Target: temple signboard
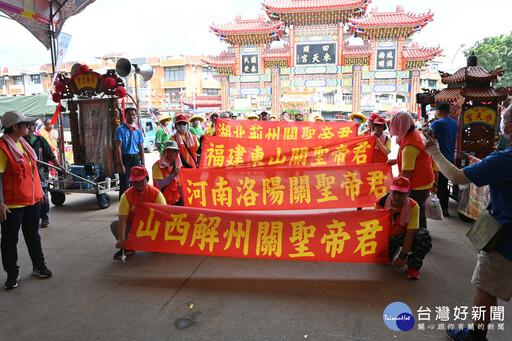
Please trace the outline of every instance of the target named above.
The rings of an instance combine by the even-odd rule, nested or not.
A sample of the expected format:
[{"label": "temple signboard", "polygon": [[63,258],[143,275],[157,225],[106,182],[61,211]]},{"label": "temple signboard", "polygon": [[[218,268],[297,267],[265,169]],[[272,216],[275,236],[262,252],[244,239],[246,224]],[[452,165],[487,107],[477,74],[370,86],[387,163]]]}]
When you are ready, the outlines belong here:
[{"label": "temple signboard", "polygon": [[332,64],[336,64],[336,43],[310,43],[308,44],[296,44],[296,64],[299,65]]}]

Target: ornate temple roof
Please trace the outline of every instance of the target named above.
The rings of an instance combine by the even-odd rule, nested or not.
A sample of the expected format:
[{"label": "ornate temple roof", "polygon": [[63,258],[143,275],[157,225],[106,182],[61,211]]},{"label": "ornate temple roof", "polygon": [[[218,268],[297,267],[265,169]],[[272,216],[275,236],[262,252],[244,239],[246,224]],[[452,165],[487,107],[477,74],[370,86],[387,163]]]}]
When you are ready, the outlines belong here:
[{"label": "ornate temple roof", "polygon": [[341,22],[347,22],[350,15],[360,15],[364,13],[372,0],[267,0],[262,2],[262,9],[266,11],[267,15],[272,19],[277,19],[281,20],[288,25],[292,24],[297,25],[314,25],[337,24]]},{"label": "ornate temple roof", "polygon": [[264,16],[260,14],[257,19],[242,19],[242,16],[237,16],[233,22],[222,25],[211,24],[210,28],[220,39],[226,41],[232,45],[239,44],[245,45],[248,44],[269,43],[282,37],[284,33],[284,23],[278,20],[268,21]]},{"label": "ornate temple roof", "polygon": [[221,106],[221,96],[195,96],[195,101],[194,97],[188,97],[183,100],[183,103],[191,107],[194,107],[194,102],[195,102],[195,107],[197,108],[212,107],[217,107]]},{"label": "ornate temple roof", "polygon": [[271,48],[270,46],[266,46],[263,54],[262,57],[264,60],[277,59],[288,59],[291,57],[290,46],[288,45],[284,45],[283,47],[275,48]]},{"label": "ornate temple roof", "polygon": [[404,59],[409,60],[429,60],[440,54],[443,50],[439,47],[420,47],[418,43],[414,43],[410,46],[405,46],[403,51],[403,55]]},{"label": "ornate temple roof", "polygon": [[450,88],[444,89],[438,92],[434,92],[434,97],[436,103],[444,101],[449,102],[456,101],[463,96],[466,100],[481,101],[502,101],[506,99],[508,95],[508,88],[484,88],[462,87],[456,88]]},{"label": "ornate temple roof", "polygon": [[369,43],[370,42],[365,41],[363,45],[349,45],[349,41],[345,41],[343,45],[343,55],[347,57],[362,57],[369,56],[371,53],[371,47]]},{"label": "ornate temple roof", "polygon": [[427,25],[433,18],[434,14],[429,10],[429,12],[420,14],[406,13],[402,6],[397,6],[396,12],[378,12],[378,8],[372,9],[370,13],[360,17],[351,16],[349,23],[352,32],[361,37],[377,39],[386,39],[397,38],[401,36],[407,38]]},{"label": "ornate temple roof", "polygon": [[211,65],[217,67],[234,67],[234,66],[236,62],[236,58],[235,54],[236,53],[223,51],[220,55],[216,56],[203,56],[200,60],[206,64]]},{"label": "ornate temple roof", "polygon": [[460,69],[453,74],[445,73],[440,71],[441,76],[443,84],[455,83],[467,81],[478,81],[482,82],[487,81],[498,81],[498,77],[502,76],[506,70],[502,67],[499,68],[490,72],[479,66],[469,66]]}]

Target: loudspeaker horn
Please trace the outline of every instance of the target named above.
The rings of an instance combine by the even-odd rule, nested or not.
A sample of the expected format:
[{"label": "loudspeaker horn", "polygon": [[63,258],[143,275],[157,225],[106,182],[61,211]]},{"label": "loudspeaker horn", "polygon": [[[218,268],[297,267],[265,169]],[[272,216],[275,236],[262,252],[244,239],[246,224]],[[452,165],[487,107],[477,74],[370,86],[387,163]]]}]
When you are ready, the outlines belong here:
[{"label": "loudspeaker horn", "polygon": [[71,71],[71,77],[72,77],[78,72],[78,68],[82,65],[80,63],[76,63],[72,66]]},{"label": "loudspeaker horn", "polygon": [[136,67],[135,70],[137,74],[139,74],[143,81],[149,81],[152,77],[153,73],[153,69],[151,65],[146,63],[145,63],[140,66],[141,67]]},{"label": "loudspeaker horn", "polygon": [[128,59],[124,58],[120,58],[116,64],[116,72],[117,72],[119,76],[124,77],[128,76],[130,73],[134,71],[134,69],[131,63]]}]

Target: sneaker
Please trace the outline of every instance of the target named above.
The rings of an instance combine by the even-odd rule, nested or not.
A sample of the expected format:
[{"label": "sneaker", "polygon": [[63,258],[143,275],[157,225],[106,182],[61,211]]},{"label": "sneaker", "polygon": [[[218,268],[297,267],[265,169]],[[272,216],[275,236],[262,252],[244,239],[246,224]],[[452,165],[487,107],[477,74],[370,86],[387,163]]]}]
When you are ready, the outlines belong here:
[{"label": "sneaker", "polygon": [[474,340],[470,333],[470,330],[467,328],[465,328],[461,330],[455,329],[447,329],[446,333],[447,333],[448,338],[453,341],[472,341]]},{"label": "sneaker", "polygon": [[420,275],[419,271],[411,267],[408,267],[407,277],[410,279],[418,280],[420,277]]},{"label": "sneaker", "polygon": [[52,276],[52,272],[44,265],[40,268],[33,268],[33,270],[32,275],[37,276],[41,278],[47,278]]},{"label": "sneaker", "polygon": [[[122,252],[123,250],[119,249],[114,255],[113,258],[116,259],[121,259],[122,257]],[[129,256],[134,254],[136,252],[133,250],[124,250],[124,254],[125,256]]]},{"label": "sneaker", "polygon": [[13,276],[8,275],[8,277],[5,283],[5,289],[8,290],[16,288],[18,286],[18,282],[20,279],[19,273],[15,275],[11,275]]},{"label": "sneaker", "polygon": [[48,218],[43,218],[41,222],[41,227],[48,227],[50,225],[49,220]]}]

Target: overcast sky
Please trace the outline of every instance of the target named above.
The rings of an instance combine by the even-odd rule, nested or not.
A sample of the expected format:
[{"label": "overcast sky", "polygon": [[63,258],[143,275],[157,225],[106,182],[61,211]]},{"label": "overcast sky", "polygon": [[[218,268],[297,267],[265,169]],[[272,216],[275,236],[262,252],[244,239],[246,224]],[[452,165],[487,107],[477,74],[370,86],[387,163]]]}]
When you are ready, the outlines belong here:
[{"label": "overcast sky", "polygon": [[[187,54],[218,54],[228,46],[208,30],[211,23],[221,24],[231,22],[239,13],[244,18],[255,18],[261,13],[265,13],[261,9],[262,0],[128,0],[97,0],[80,14],[69,19],[64,26],[63,31],[73,36],[65,61],[93,62],[95,57],[117,52],[126,52],[128,57],[155,56]],[[512,33],[511,17],[512,3],[501,0],[431,0],[427,1],[409,0],[373,0],[369,8],[378,7],[380,11],[393,11],[400,3],[407,12],[422,13],[431,10],[434,14],[434,21],[430,23],[419,33],[413,35],[412,40],[428,46],[441,46],[448,61],[455,56],[454,66],[466,64],[459,47],[462,43],[468,46],[485,37]],[[19,24],[0,16],[0,66],[14,66],[50,63],[50,54],[43,45]]]}]

